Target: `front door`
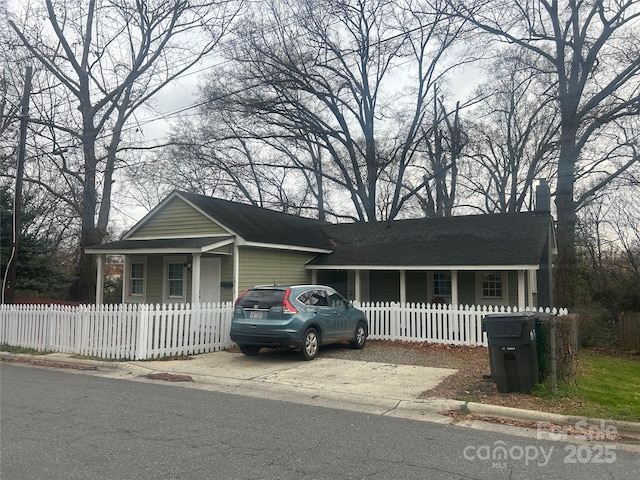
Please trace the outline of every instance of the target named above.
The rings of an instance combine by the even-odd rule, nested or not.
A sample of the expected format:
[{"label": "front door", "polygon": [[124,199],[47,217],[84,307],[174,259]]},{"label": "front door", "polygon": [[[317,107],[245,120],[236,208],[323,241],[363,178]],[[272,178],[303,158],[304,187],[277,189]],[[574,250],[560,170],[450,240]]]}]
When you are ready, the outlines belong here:
[{"label": "front door", "polygon": [[201,261],[200,288],[200,293],[199,298],[201,303],[218,303],[220,300],[221,262],[219,257],[209,256],[202,256]]}]

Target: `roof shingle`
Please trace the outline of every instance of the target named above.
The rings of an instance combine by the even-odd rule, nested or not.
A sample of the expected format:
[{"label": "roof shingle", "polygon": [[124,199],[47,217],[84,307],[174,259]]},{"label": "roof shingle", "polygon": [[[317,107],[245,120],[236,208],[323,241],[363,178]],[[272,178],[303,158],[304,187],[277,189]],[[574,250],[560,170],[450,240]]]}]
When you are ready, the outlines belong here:
[{"label": "roof shingle", "polygon": [[528,213],[499,214],[399,220],[389,223],[383,222],[330,225],[323,228],[335,249],[333,253],[317,257],[311,264],[318,266],[351,266],[355,265],[388,266],[522,265],[535,265],[539,263],[548,238],[552,219],[549,214]]},{"label": "roof shingle", "polygon": [[178,192],[178,194],[229,229],[249,242],[306,247],[318,249],[332,249],[331,245],[321,229],[322,225],[329,225],[327,222],[291,215],[246,204],[237,203],[211,197],[183,192]]}]

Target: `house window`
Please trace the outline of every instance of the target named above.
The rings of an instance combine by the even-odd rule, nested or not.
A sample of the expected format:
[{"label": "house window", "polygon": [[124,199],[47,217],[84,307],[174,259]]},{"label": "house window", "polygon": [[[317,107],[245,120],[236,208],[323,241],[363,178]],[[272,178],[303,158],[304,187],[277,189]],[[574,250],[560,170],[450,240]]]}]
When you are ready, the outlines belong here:
[{"label": "house window", "polygon": [[144,276],[145,266],[144,262],[132,262],[130,270],[130,282],[129,280],[130,291],[129,292],[130,296],[140,296],[144,295]]},{"label": "house window", "polygon": [[433,281],[434,295],[437,297],[450,297],[452,293],[451,274],[450,272],[433,272]]},{"label": "house window", "polygon": [[169,298],[180,298],[184,297],[184,270],[185,266],[183,261],[180,263],[168,263],[167,269],[168,293]]},{"label": "house window", "polygon": [[503,294],[501,293],[503,292],[502,277],[501,272],[488,272],[482,274],[482,294],[483,298],[502,298]]}]

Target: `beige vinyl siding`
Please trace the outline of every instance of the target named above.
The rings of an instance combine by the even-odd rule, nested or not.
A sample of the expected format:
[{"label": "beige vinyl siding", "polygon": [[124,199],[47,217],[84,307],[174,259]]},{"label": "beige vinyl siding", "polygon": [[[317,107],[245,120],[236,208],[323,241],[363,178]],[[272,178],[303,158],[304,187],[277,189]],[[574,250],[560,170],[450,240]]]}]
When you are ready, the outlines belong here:
[{"label": "beige vinyl siding", "polygon": [[430,275],[432,279],[433,272],[421,271],[406,271],[406,298],[407,302],[425,303],[431,301],[428,297],[428,280]]},{"label": "beige vinyl siding", "polygon": [[369,273],[369,277],[370,287],[369,298],[375,301],[392,302],[398,302],[400,298],[399,284],[400,280],[400,271],[379,271],[371,270]]},{"label": "beige vinyl siding", "polygon": [[507,275],[508,279],[506,304],[512,306],[518,306],[518,271],[509,271]]},{"label": "beige vinyl siding", "polygon": [[459,303],[465,305],[476,305],[475,272],[473,271],[458,271],[458,293]]},{"label": "beige vinyl siding", "polygon": [[185,269],[184,275],[185,287],[185,297],[182,299],[164,299],[165,278],[166,273],[164,267],[165,260],[166,256],[160,255],[151,255],[147,257],[146,299],[144,303],[154,304],[158,304],[170,302],[185,303],[191,303],[192,284],[191,279],[191,272]]},{"label": "beige vinyl siding", "polygon": [[212,251],[216,254],[225,255],[229,257],[230,257],[233,252],[233,245],[225,245],[214,250]]},{"label": "beige vinyl siding", "polygon": [[174,198],[136,231],[130,238],[132,239],[143,238],[161,238],[195,236],[204,236],[224,234],[228,236],[228,232],[191,206],[179,198]]},{"label": "beige vinyl siding", "polygon": [[312,253],[298,252],[291,251],[259,249],[247,247],[243,247],[239,249],[239,280],[238,291],[241,292],[256,285],[279,284],[304,284],[310,282],[310,273],[305,268],[305,264],[316,255]]},{"label": "beige vinyl siding", "polygon": [[164,268],[163,261],[163,256],[159,255],[148,256],[147,265],[147,276],[146,299],[146,303],[155,304],[163,302],[163,272]]},{"label": "beige vinyl siding", "polygon": [[340,293],[348,299],[354,299],[350,298],[349,291],[353,291],[355,285],[350,284],[356,282],[350,282],[349,275],[346,270],[317,270],[317,283],[320,284],[330,286]]},{"label": "beige vinyl siding", "polygon": [[221,283],[231,285],[227,287],[220,287],[220,301],[225,302],[234,301],[233,294],[234,296],[233,283],[233,256],[221,256]]}]

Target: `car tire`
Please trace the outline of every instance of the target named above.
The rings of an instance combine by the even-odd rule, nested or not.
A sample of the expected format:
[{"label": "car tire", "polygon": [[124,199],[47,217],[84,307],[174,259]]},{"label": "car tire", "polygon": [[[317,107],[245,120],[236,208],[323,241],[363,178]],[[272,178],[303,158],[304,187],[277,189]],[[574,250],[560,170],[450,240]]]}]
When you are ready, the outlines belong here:
[{"label": "car tire", "polygon": [[261,347],[252,345],[243,345],[239,347],[242,353],[248,356],[254,356],[258,354],[260,350]]},{"label": "car tire", "polygon": [[313,360],[316,356],[318,352],[320,340],[317,332],[315,328],[309,328],[305,333],[303,339],[303,344],[299,354],[302,359],[306,361]]},{"label": "car tire", "polygon": [[362,322],[358,322],[355,329],[353,339],[349,343],[350,347],[356,349],[360,349],[364,348],[366,342],[367,334],[367,330],[366,325]]}]

